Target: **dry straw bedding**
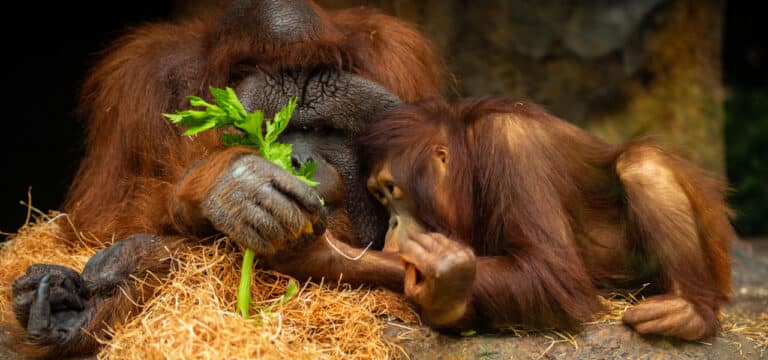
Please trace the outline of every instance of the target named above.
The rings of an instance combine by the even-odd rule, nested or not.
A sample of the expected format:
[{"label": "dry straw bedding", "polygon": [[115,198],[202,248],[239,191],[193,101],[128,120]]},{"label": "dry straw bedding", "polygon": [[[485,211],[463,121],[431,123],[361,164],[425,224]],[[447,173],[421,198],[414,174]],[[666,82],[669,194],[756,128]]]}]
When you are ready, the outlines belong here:
[{"label": "dry straw bedding", "polygon": [[[384,329],[395,321],[399,328],[414,328],[413,332],[400,332],[401,337],[418,336],[419,320],[412,308],[397,294],[382,290],[354,289],[336,282],[329,284],[304,283],[290,300],[281,302],[292,279],[284,275],[268,271],[255,271],[252,285],[255,314],[247,321],[236,314],[236,295],[241,260],[224,238],[207,245],[192,245],[185,251],[178,253],[173,272],[139,314],[108,333],[93,334],[104,340],[105,346],[98,357],[106,359],[134,359],[185,358],[224,359],[242,358],[283,359],[390,358],[403,357],[404,352],[396,338],[384,335]],[[11,319],[11,283],[32,263],[55,263],[81,270],[89,257],[99,250],[84,245],[75,249],[65,247],[60,237],[59,224],[67,221],[51,221],[52,217],[67,218],[64,214],[41,215],[35,224],[24,225],[11,240],[0,247],[0,323]],[[741,332],[765,347],[768,342],[768,318],[763,314],[762,318],[746,317],[726,323],[726,330]],[[608,310],[596,322],[609,322],[618,320],[625,309],[637,300],[633,294],[614,294],[603,298]],[[576,342],[573,334],[552,331],[542,334],[556,342]],[[511,333],[522,337],[533,333],[524,328],[511,328]]]},{"label": "dry straw bedding", "polygon": [[[387,323],[396,319],[407,326],[419,325],[417,316],[400,296],[383,290],[355,289],[337,283],[321,285],[313,283],[303,283],[294,297],[283,304],[279,304],[291,279],[285,275],[268,271],[255,271],[252,286],[254,310],[250,320],[243,320],[235,311],[241,259],[224,238],[207,245],[193,245],[176,255],[175,267],[170,277],[156,291],[156,295],[144,306],[142,312],[124,324],[103,334],[93,334],[102,339],[111,337],[99,356],[108,359],[203,358],[212,359],[254,358],[267,359],[370,358],[379,359],[394,357],[402,353],[398,345],[384,339],[383,330]],[[0,248],[0,317],[3,322],[11,318],[11,285],[14,279],[25,272],[28,266],[35,263],[54,263],[81,270],[87,261],[98,249],[83,246],[73,249],[65,247],[60,237],[59,224],[67,221],[51,221],[51,216],[40,217],[36,224],[23,227],[11,240]]]}]

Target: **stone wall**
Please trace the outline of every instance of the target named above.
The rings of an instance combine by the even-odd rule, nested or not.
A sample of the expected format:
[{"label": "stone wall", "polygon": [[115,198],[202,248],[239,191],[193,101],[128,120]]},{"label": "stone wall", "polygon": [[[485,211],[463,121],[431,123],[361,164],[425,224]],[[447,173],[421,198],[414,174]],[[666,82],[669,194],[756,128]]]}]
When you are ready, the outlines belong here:
[{"label": "stone wall", "polygon": [[723,0],[667,0],[489,0],[479,1],[457,0],[319,0],[322,5],[331,8],[365,5],[379,8],[390,14],[415,22],[434,40],[451,72],[451,87],[446,95],[453,97],[499,95],[525,98],[538,102],[555,114],[577,124],[614,143],[640,136],[647,136],[716,172],[723,173],[721,51]]}]

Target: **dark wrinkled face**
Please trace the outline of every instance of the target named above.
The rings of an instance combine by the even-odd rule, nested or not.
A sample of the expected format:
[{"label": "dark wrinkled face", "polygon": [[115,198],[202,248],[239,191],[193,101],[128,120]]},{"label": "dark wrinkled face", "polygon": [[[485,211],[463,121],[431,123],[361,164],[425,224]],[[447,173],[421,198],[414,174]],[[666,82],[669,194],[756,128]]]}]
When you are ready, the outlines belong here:
[{"label": "dark wrinkled face", "polygon": [[[387,214],[366,189],[366,178],[359,160],[359,154],[351,139],[357,134],[380,113],[398,104],[399,100],[379,85],[356,75],[331,69],[303,70],[283,70],[276,73],[268,73],[257,70],[242,79],[235,89],[247,110],[261,109],[269,117],[286,104],[289,98],[299,96],[299,106],[288,128],[281,136],[280,141],[293,144],[294,166],[311,159],[319,163],[315,178],[319,182],[318,191],[323,198],[329,214],[329,231],[342,240],[352,241],[359,245],[365,245],[372,241],[381,242],[387,227]],[[351,224],[355,238],[347,237],[346,224]]]},{"label": "dark wrinkled face", "polygon": [[[248,111],[263,110],[268,119],[294,96],[299,97],[299,105],[287,129],[281,136],[280,141],[293,144],[293,154],[295,167],[310,159],[319,163],[315,178],[320,183],[318,190],[325,202],[329,216],[329,232],[341,240],[363,245],[375,240],[381,241],[386,230],[386,213],[364,187],[366,175],[362,173],[360,157],[351,140],[382,112],[398,104],[400,100],[378,84],[351,73],[340,70],[339,58],[305,55],[311,65],[295,65],[299,56],[291,56],[290,66],[283,64],[280,56],[274,56],[272,60],[263,60],[275,54],[285,54],[288,49],[314,49],[317,44],[326,44],[344,36],[325,12],[312,2],[300,0],[234,0],[223,15],[212,35],[209,50],[213,63],[228,68],[230,75],[228,83],[235,90]],[[251,52],[241,50],[244,46],[256,51],[258,61],[248,57]]]}]

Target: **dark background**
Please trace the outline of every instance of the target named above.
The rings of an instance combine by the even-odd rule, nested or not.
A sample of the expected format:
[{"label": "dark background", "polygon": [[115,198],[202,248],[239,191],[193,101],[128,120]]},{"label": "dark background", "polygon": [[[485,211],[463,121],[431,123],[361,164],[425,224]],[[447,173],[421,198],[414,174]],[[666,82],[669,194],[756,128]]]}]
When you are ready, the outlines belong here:
[{"label": "dark background", "polygon": [[4,11],[7,18],[3,25],[3,55],[7,63],[14,64],[5,66],[5,100],[0,143],[4,173],[2,191],[0,191],[0,232],[15,232],[24,222],[27,210],[19,201],[26,201],[28,189],[32,189],[32,205],[43,211],[58,209],[77,168],[78,161],[83,152],[83,126],[76,113],[79,90],[88,70],[99,59],[99,55],[112,41],[129,27],[145,22],[170,18],[173,10],[172,3],[164,1],[119,1],[75,2],[26,2],[16,2]]},{"label": "dark background", "polygon": [[[71,2],[55,4],[41,3],[6,5],[5,13],[3,47],[5,82],[1,150],[4,173],[2,190],[0,194],[0,232],[15,232],[24,222],[27,209],[18,202],[26,199],[28,189],[32,187],[32,205],[43,211],[58,209],[74,174],[83,149],[82,138],[83,127],[75,112],[79,88],[87,72],[110,42],[131,26],[172,17],[177,7],[173,1],[149,1],[111,2]],[[768,188],[768,125],[768,53],[764,5],[746,1],[729,1],[726,6],[724,39],[723,80],[727,90],[726,111],[726,155],[729,178],[736,191],[731,200],[741,215],[736,224],[740,233],[751,236],[768,234],[768,226]]]}]

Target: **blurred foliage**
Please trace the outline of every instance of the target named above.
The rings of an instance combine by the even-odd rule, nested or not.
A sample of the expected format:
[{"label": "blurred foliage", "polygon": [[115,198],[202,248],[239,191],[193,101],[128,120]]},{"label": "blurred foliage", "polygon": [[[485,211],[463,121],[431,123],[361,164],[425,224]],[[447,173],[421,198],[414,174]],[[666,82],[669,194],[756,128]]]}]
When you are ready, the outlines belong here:
[{"label": "blurred foliage", "polygon": [[756,236],[768,234],[768,175],[768,108],[768,90],[735,89],[725,104],[726,119],[725,125],[727,174],[734,191],[729,198],[730,203],[737,213],[735,223],[738,233],[742,236]]}]

